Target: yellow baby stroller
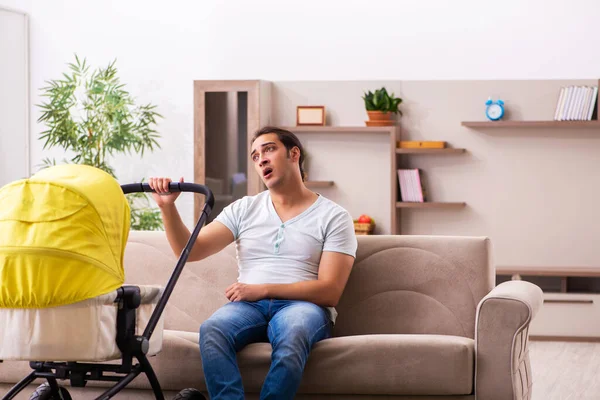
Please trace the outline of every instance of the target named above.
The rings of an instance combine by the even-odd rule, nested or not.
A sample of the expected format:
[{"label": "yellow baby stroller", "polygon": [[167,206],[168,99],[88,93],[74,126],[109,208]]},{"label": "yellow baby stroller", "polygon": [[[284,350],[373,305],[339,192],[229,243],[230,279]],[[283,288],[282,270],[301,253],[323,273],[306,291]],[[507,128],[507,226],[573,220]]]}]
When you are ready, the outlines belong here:
[{"label": "yellow baby stroller", "polygon": [[[0,188],[0,360],[27,360],[33,371],[6,394],[4,400],[12,399],[38,377],[48,380],[30,397],[40,400],[71,398],[66,388],[58,385],[58,380],[69,380],[72,387],[84,387],[88,381],[117,382],[98,398],[109,400],[141,373],[146,374],[157,400],[164,398],[157,378],[148,359],[162,349],[163,311],[187,260],[190,250],[213,207],[213,195],[206,186],[188,183],[172,183],[169,190],[202,193],[207,198],[200,217],[166,287],[124,285],[123,257],[130,226],[130,209],[124,194],[136,192],[151,192],[149,185],[139,183],[120,186],[110,175],[93,167],[78,165],[62,165],[45,169],[31,178],[14,182]],[[189,391],[182,398],[200,398]],[[104,362],[121,359],[119,364]]]}]

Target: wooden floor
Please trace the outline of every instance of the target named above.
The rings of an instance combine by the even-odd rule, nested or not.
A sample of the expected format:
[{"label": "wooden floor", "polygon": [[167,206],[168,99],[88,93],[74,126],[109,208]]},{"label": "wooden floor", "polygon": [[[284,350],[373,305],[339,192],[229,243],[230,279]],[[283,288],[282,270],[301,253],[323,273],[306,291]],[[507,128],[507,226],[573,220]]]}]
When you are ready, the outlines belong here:
[{"label": "wooden floor", "polygon": [[530,356],[533,379],[533,400],[600,400],[600,343],[530,341]]}]

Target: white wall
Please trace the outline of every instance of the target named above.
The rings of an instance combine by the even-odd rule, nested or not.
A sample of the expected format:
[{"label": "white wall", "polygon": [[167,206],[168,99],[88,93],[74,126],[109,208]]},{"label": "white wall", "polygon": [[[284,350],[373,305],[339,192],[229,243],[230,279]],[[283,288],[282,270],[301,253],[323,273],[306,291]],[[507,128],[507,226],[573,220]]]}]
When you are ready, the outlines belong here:
[{"label": "white wall", "polygon": [[29,120],[29,97],[28,40],[27,19],[26,14],[0,7],[0,93],[3,93],[0,97],[0,187],[15,180],[27,178],[29,174],[29,151],[28,146]]},{"label": "white wall", "polygon": [[[391,194],[395,187],[390,187],[391,162],[389,133],[368,133],[364,132],[344,133],[326,133],[296,133],[301,141],[309,157],[305,170],[309,176],[309,180],[320,181],[334,181],[334,186],[326,188],[312,189],[341,205],[356,219],[362,214],[367,214],[376,221],[375,234],[392,234]],[[367,117],[361,97],[364,91],[385,86],[391,94],[402,95],[402,83],[397,81],[278,81],[272,83],[272,123],[278,126],[293,127],[296,123],[296,106],[301,105],[325,105],[327,125],[364,127]]]},{"label": "white wall", "polygon": [[32,0],[0,0],[0,6],[5,9],[10,9],[8,10],[24,13],[29,13],[31,10]]},{"label": "white wall", "polygon": [[[465,153],[452,155],[404,155],[397,157],[399,168],[422,168],[430,201],[450,202],[457,201],[466,202],[466,207],[459,209],[402,209],[400,221],[401,234],[486,236],[491,238],[496,266],[518,266],[598,267],[600,263],[597,240],[600,235],[600,209],[597,205],[600,192],[597,182],[600,163],[600,137],[598,129],[471,129],[461,126],[461,121],[484,121],[485,101],[490,96],[504,100],[508,117],[517,120],[552,120],[560,88],[568,85],[587,86],[597,85],[599,80],[454,80],[326,81],[273,81],[273,122],[285,126],[294,126],[296,105],[323,104],[327,107],[327,117],[332,125],[363,126],[366,115],[361,97],[363,91],[384,86],[406,100],[401,107],[403,114],[399,121],[400,140],[445,140],[450,147],[467,149]],[[307,169],[311,180],[333,180],[336,186],[318,190],[346,208],[355,217],[365,212],[377,220],[378,233],[389,233],[390,205],[390,175],[389,142],[373,134],[312,133],[299,135],[313,160]]]},{"label": "white wall", "polygon": [[[193,81],[197,79],[264,79],[268,80],[393,79],[496,79],[597,78],[600,54],[594,47],[600,34],[600,3],[595,0],[552,1],[546,0],[505,0],[501,2],[474,0],[453,1],[441,0],[390,1],[308,0],[299,1],[231,0],[227,1],[91,0],[0,0],[0,5],[20,9],[30,14],[32,104],[39,103],[38,89],[49,79],[58,78],[76,52],[94,65],[105,64],[115,58],[123,80],[139,101],[156,103],[165,118],[160,125],[163,149],[137,163],[123,157],[114,163],[122,181],[160,174],[192,178]],[[37,138],[42,127],[36,124],[40,111],[32,105],[32,167],[46,156]],[[184,215],[191,216],[191,202],[184,204]]]}]

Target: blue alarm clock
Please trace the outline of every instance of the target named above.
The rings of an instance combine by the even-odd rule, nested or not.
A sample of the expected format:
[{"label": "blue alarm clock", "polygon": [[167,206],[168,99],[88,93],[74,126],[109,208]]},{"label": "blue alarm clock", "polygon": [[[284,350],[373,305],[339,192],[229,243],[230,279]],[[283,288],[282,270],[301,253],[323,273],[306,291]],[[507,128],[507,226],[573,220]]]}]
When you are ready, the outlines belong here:
[{"label": "blue alarm clock", "polygon": [[494,121],[500,120],[504,114],[504,102],[501,100],[494,102],[491,98],[486,101],[486,115],[489,120]]}]

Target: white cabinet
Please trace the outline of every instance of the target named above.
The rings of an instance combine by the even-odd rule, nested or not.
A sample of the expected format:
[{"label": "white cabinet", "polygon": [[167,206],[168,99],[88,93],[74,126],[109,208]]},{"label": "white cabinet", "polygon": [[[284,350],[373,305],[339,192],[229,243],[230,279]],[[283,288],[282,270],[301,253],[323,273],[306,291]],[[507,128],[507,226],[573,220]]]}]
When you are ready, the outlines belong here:
[{"label": "white cabinet", "polygon": [[497,278],[497,284],[507,280],[526,280],[539,286],[544,292],[544,303],[532,322],[529,329],[529,334],[532,339],[555,340],[600,341],[600,268],[584,267],[511,267],[499,267],[496,272]]},{"label": "white cabinet", "polygon": [[530,336],[553,337],[600,338],[600,294],[545,293],[543,306],[538,313],[530,326]]}]

